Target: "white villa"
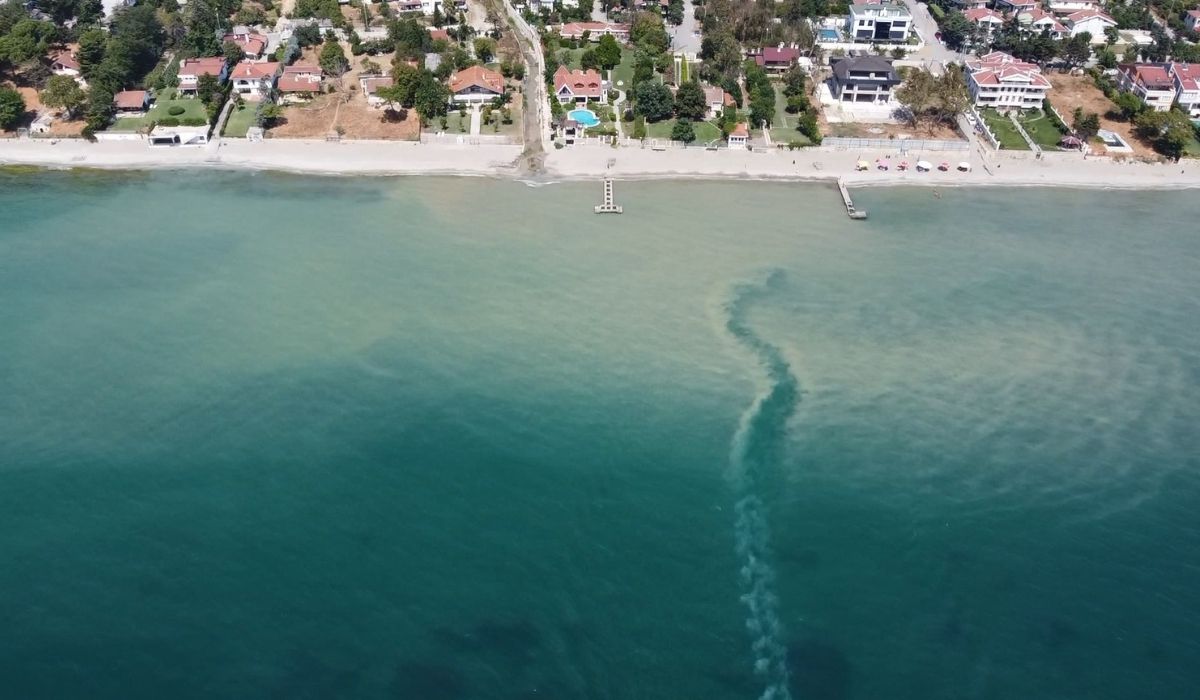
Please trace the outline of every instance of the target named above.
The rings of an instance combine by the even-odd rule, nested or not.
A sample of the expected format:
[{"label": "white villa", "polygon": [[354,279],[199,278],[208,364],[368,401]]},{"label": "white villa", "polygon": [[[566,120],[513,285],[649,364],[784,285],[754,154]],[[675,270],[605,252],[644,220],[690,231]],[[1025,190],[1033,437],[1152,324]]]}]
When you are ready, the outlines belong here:
[{"label": "white villa", "polygon": [[1132,93],[1138,97],[1148,106],[1156,111],[1170,111],[1177,95],[1176,85],[1171,73],[1169,64],[1144,63],[1146,64],[1125,64],[1118,68],[1118,86],[1123,91]]},{"label": "white villa", "polygon": [[271,62],[257,62],[245,60],[237,64],[232,72],[233,88],[236,93],[249,100],[261,100],[269,96],[274,86],[279,63]]},{"label": "white villa", "polygon": [[1171,68],[1171,75],[1176,87],[1176,103],[1194,119],[1200,118],[1200,64],[1194,64],[1172,63]]},{"label": "white villa", "polygon": [[913,27],[913,16],[904,3],[888,0],[873,0],[867,3],[851,6],[849,16],[844,30],[847,37],[854,42],[905,43]]},{"label": "white villa", "polygon": [[595,70],[572,70],[560,65],[553,77],[556,98],[560,104],[579,103],[585,103],[589,100],[595,100],[603,103],[607,103],[607,95],[604,84],[599,72]]},{"label": "white villa", "polygon": [[1066,16],[1064,21],[1070,32],[1072,37],[1088,32],[1091,36],[1091,44],[1104,44],[1106,40],[1105,31],[1107,27],[1115,27],[1119,24],[1111,17],[1099,9],[1083,9]]},{"label": "white villa", "polygon": [[1002,109],[1021,109],[1040,108],[1051,87],[1049,80],[1041,74],[1040,68],[1034,64],[1023,62],[1004,52],[992,52],[980,58],[966,61],[965,68],[969,91],[974,105]]}]

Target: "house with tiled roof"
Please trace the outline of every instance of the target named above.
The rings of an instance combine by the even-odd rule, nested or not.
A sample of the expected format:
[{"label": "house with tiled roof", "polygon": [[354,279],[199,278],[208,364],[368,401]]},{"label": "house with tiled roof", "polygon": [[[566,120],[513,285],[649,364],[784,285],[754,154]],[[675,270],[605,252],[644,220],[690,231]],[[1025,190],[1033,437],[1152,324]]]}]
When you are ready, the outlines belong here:
[{"label": "house with tiled roof", "polygon": [[377,75],[362,75],[359,79],[360,88],[368,103],[371,107],[382,108],[389,104],[388,101],[376,94],[380,88],[392,87],[394,84],[394,80],[391,76]]},{"label": "house with tiled roof", "polygon": [[994,35],[1002,28],[1006,21],[1003,15],[989,8],[973,8],[961,12],[968,22],[978,28],[981,43],[985,44],[989,43]]},{"label": "house with tiled roof", "polygon": [[249,60],[243,60],[237,64],[230,76],[233,83],[233,90],[247,100],[260,100],[269,96],[274,86],[280,64],[275,62],[257,62]]},{"label": "house with tiled roof", "polygon": [[727,144],[730,149],[739,148],[747,148],[749,141],[749,130],[747,124],[743,122],[737,124],[734,128],[728,135],[727,140]]},{"label": "house with tiled roof", "polygon": [[1187,29],[1194,32],[1200,32],[1200,8],[1189,10],[1185,15],[1184,20],[1184,24]]},{"label": "house with tiled roof", "polygon": [[211,75],[216,77],[219,83],[223,83],[227,79],[229,67],[224,57],[209,57],[207,58],[191,58],[182,60],[179,65],[177,73],[179,82],[179,94],[186,96],[192,96],[196,95],[199,80],[202,75]]},{"label": "house with tiled roof", "polygon": [[604,83],[598,71],[594,70],[572,70],[560,65],[553,77],[555,95],[560,104],[579,103],[584,103],[589,100],[595,100],[603,103],[607,103],[607,95],[604,87]]},{"label": "house with tiled roof", "polygon": [[141,90],[126,90],[114,94],[114,105],[117,116],[122,117],[128,117],[137,116],[143,114],[148,110],[150,102],[150,96],[148,92]]},{"label": "house with tiled roof", "polygon": [[576,39],[582,39],[586,33],[590,42],[598,42],[604,35],[610,35],[620,42],[625,42],[629,40],[630,25],[625,24],[591,21],[593,22],[573,22],[565,23],[559,26],[559,33],[563,38]]},{"label": "house with tiled roof", "polygon": [[797,47],[781,46],[777,47],[766,47],[760,50],[751,51],[748,55],[753,58],[756,64],[767,72],[781,73],[786,71],[796,64],[800,56],[800,51]]},{"label": "house with tiled roof", "polygon": [[321,92],[323,72],[319,66],[314,65],[297,63],[284,68],[276,82],[276,88],[282,97],[283,101],[292,102],[305,100]]},{"label": "house with tiled roof", "polygon": [[1143,63],[1141,64],[1124,64],[1118,67],[1118,86],[1120,90],[1136,95],[1149,107],[1157,111],[1169,111],[1176,98],[1176,87],[1170,71],[1170,65],[1165,63]]},{"label": "house with tiled roof", "polygon": [[1065,16],[1064,22],[1070,31],[1070,36],[1074,37],[1086,32],[1091,34],[1091,44],[1102,44],[1106,42],[1105,30],[1109,27],[1118,27],[1117,21],[1099,9],[1084,9]]},{"label": "house with tiled roof", "polygon": [[250,31],[242,26],[235,31],[224,35],[223,42],[233,43],[241,49],[246,59],[253,61],[261,61],[266,59],[266,50],[268,43],[267,37]]},{"label": "house with tiled roof", "polygon": [[1066,16],[1082,10],[1099,10],[1103,7],[1099,0],[1047,0],[1046,5],[1051,12],[1057,15]]},{"label": "house with tiled roof", "polygon": [[1171,66],[1171,76],[1174,82],[1176,90],[1176,103],[1194,119],[1200,118],[1200,64],[1175,62]]},{"label": "house with tiled roof", "polygon": [[1030,33],[1041,36],[1047,36],[1052,39],[1059,40],[1070,36],[1070,30],[1052,13],[1038,7],[1018,15],[1018,23],[1026,33]]},{"label": "house with tiled roof", "polygon": [[52,74],[62,76],[72,77],[77,83],[86,88],[87,84],[81,75],[81,66],[77,57],[73,50],[67,49],[52,52],[49,56],[50,65]]},{"label": "house with tiled roof", "polygon": [[735,106],[735,102],[732,96],[726,91],[720,87],[708,85],[703,86],[706,104],[708,108],[708,118],[713,119],[718,118],[723,112],[725,107],[730,106]]},{"label": "house with tiled roof", "polygon": [[476,104],[489,102],[503,94],[505,89],[505,82],[503,76],[498,72],[478,65],[474,65],[459,71],[451,75],[448,81],[452,101],[456,103],[469,104]]},{"label": "house with tiled roof", "polygon": [[1003,110],[1040,108],[1051,87],[1050,81],[1043,75],[1037,65],[1021,61],[1006,53],[996,51],[966,62],[964,70],[973,104],[983,107],[991,107]]},{"label": "house with tiled roof", "polygon": [[989,3],[988,0],[952,0],[957,9],[964,11],[972,9],[983,9],[987,7]]},{"label": "house with tiled roof", "polygon": [[995,0],[995,9],[1005,14],[1012,13],[1018,14],[1024,12],[1028,12],[1040,8],[1040,0]]}]

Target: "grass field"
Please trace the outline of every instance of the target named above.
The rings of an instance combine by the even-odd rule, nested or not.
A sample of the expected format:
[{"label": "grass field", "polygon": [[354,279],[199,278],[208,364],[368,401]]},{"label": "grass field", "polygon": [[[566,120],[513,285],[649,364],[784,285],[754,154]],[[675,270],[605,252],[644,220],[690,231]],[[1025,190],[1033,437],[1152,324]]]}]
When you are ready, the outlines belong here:
[{"label": "grass field", "polygon": [[[180,120],[191,119],[207,119],[207,112],[204,105],[200,100],[193,98],[176,98],[176,90],[167,88],[159,93],[153,106],[145,116],[136,118],[120,118],[108,130],[113,131],[137,131],[142,129],[152,122],[156,123],[165,118],[172,117]],[[170,109],[177,106],[183,108],[183,114],[170,115]]]},{"label": "grass field", "polygon": [[[722,137],[721,130],[712,122],[693,122],[693,128],[696,138],[693,144],[702,145]],[[648,138],[663,139],[670,139],[676,120],[670,119],[646,124]],[[628,131],[633,131],[631,126]]]},{"label": "grass field", "polygon": [[986,109],[981,111],[981,117],[996,136],[1002,149],[1011,150],[1029,150],[1029,146],[1007,116],[1001,114],[993,109]]},{"label": "grass field", "polygon": [[1038,146],[1047,150],[1056,150],[1064,134],[1053,124],[1050,117],[1040,110],[1030,110],[1017,117],[1022,126]]},{"label": "grass field", "polygon": [[226,123],[223,135],[232,138],[243,138],[246,136],[248,129],[256,124],[255,119],[257,108],[257,103],[245,102],[240,109],[236,108],[232,110]]},{"label": "grass field", "polygon": [[778,83],[774,85],[776,96],[775,104],[776,106],[774,120],[769,131],[772,142],[779,144],[785,144],[796,142],[806,145],[812,144],[810,140],[796,129],[798,122],[798,116],[786,113],[787,98],[783,93],[783,87]]}]

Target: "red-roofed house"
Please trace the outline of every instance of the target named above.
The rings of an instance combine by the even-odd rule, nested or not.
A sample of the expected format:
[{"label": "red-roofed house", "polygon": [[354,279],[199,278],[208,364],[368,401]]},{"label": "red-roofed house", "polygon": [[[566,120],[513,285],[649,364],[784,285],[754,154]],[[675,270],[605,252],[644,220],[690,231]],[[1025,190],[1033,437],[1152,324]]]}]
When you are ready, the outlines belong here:
[{"label": "red-roofed house", "polygon": [[1040,3],[1039,0],[996,0],[994,8],[1006,14],[1010,12],[1020,13],[1030,11],[1039,7]]},{"label": "red-roofed house", "polygon": [[570,70],[560,65],[554,75],[554,81],[555,95],[560,103],[584,103],[589,100],[597,100],[602,103],[607,103],[607,97],[602,80],[598,71],[594,70]]},{"label": "red-roofed house", "polygon": [[[1028,32],[1039,35],[1046,35],[1050,38],[1058,40],[1070,36],[1070,31],[1065,25],[1061,23],[1055,15],[1040,8],[1035,8],[1019,15],[1022,27]],[[1028,22],[1024,23],[1026,17]]]},{"label": "red-roofed house", "polygon": [[1171,68],[1171,75],[1176,87],[1176,101],[1180,107],[1186,111],[1193,119],[1200,118],[1200,64],[1172,63]]},{"label": "red-roofed house", "polygon": [[767,47],[751,54],[758,65],[768,72],[785,72],[795,64],[800,56],[799,48],[789,47]]},{"label": "red-roofed house", "polygon": [[233,81],[234,91],[245,99],[254,100],[260,100],[266,98],[274,87],[277,72],[281,64],[274,62],[258,62],[243,60],[237,64],[230,76]]},{"label": "red-roofed house", "polygon": [[1073,37],[1085,32],[1091,33],[1091,44],[1102,44],[1106,42],[1105,31],[1107,27],[1115,27],[1119,24],[1111,17],[1099,9],[1092,8],[1077,11],[1065,17],[1065,23]]},{"label": "red-roofed house", "polygon": [[225,34],[223,38],[223,42],[230,42],[235,44],[241,48],[246,59],[253,61],[260,61],[266,58],[265,52],[268,42],[267,37],[258,34],[247,32]]},{"label": "red-roofed house", "polygon": [[196,95],[199,78],[203,75],[212,75],[217,77],[219,83],[223,83],[228,75],[228,65],[223,57],[211,57],[207,58],[192,58],[181,61],[178,68],[179,90],[180,95]]},{"label": "red-roofed house", "polygon": [[323,73],[320,67],[314,65],[300,64],[294,64],[285,67],[277,82],[276,87],[285,102],[301,101],[310,98],[321,91]]},{"label": "red-roofed house", "polygon": [[87,86],[86,82],[81,75],[81,66],[74,52],[69,50],[61,50],[50,53],[51,72],[55,75],[72,77],[78,83],[83,87]]},{"label": "red-roofed house", "polygon": [[1157,111],[1169,111],[1176,97],[1176,88],[1169,69],[1169,64],[1157,63],[1145,63],[1143,64],[1124,64],[1118,67],[1118,86],[1122,91],[1131,92],[1141,99],[1148,106]]},{"label": "red-roofed house", "polygon": [[1049,80],[1041,74],[1040,68],[1034,64],[1023,62],[1004,52],[992,52],[980,58],[966,61],[965,68],[969,92],[975,105],[1000,109],[1025,109],[1040,108],[1051,87]]},{"label": "red-roofed house", "polygon": [[116,112],[118,116],[135,116],[145,113],[148,109],[150,100],[148,92],[139,90],[126,90],[114,94],[114,104]]},{"label": "red-roofed house", "polygon": [[559,26],[559,33],[563,38],[582,39],[586,32],[591,42],[598,42],[603,35],[611,35],[620,42],[625,42],[629,39],[630,25],[604,22],[570,22]]},{"label": "red-roofed house", "polygon": [[448,82],[452,101],[458,103],[480,103],[489,102],[504,93],[505,85],[503,76],[497,72],[477,65],[469,67],[451,75]]},{"label": "red-roofed house", "polygon": [[1196,32],[1200,32],[1200,9],[1189,10],[1185,15],[1184,22],[1186,28],[1191,31]]},{"label": "red-roofed house", "polygon": [[451,41],[450,35],[446,29],[432,27],[428,27],[431,39],[435,41],[439,40],[443,40],[447,42]]},{"label": "red-roofed house", "polygon": [[975,8],[963,11],[963,15],[968,22],[979,28],[979,36],[983,44],[990,43],[992,36],[1005,24],[1005,18],[999,13],[994,10],[985,8]]},{"label": "red-roofed house", "polygon": [[749,138],[749,131],[746,123],[738,123],[732,131],[728,134],[727,141],[728,148],[743,148],[747,147]]},{"label": "red-roofed house", "polygon": [[735,102],[732,96],[722,88],[714,86],[704,85],[705,100],[708,108],[708,119],[714,119],[720,116],[726,106],[734,106]]}]

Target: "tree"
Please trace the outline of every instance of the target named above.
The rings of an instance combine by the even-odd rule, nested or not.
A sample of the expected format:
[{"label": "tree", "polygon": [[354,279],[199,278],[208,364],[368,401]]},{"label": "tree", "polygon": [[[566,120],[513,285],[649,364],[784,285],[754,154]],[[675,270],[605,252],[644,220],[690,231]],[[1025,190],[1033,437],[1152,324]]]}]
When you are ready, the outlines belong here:
[{"label": "tree", "polygon": [[585,70],[598,69],[600,66],[598,58],[594,49],[587,49],[580,56],[580,67]]},{"label": "tree", "polygon": [[198,56],[214,56],[220,52],[220,43],[217,38],[218,31],[220,27],[220,18],[210,0],[190,0],[180,13],[187,31],[183,41],[184,48]]},{"label": "tree", "polygon": [[79,26],[86,26],[99,24],[104,15],[102,0],[81,0],[78,5],[76,17]]},{"label": "tree", "polygon": [[335,41],[326,41],[319,55],[318,63],[322,69],[326,72],[339,77],[349,69],[349,63],[344,51],[340,44]]},{"label": "tree", "polygon": [[651,79],[637,84],[633,91],[637,113],[643,116],[649,121],[654,122],[669,118],[673,111],[673,97],[668,87]]},{"label": "tree", "polygon": [[690,81],[682,84],[677,90],[675,96],[675,112],[679,118],[690,120],[703,120],[708,111],[708,107],[704,90],[697,82]]},{"label": "tree", "polygon": [[221,88],[217,77],[211,74],[206,73],[199,76],[197,83],[197,98],[202,102],[207,105],[211,104],[220,94]]},{"label": "tree", "polygon": [[232,41],[225,41],[222,47],[222,53],[227,62],[231,65],[235,65],[239,63],[245,58],[245,54],[242,48],[236,43]]},{"label": "tree", "polygon": [[22,64],[45,56],[56,37],[57,31],[55,25],[49,22],[41,22],[26,18],[15,23],[6,35],[0,37],[0,63]]},{"label": "tree", "polygon": [[435,116],[443,116],[447,113],[450,96],[449,89],[439,81],[431,72],[423,71],[413,99],[413,106],[424,122]]},{"label": "tree", "polygon": [[650,12],[640,12],[634,17],[630,30],[630,40],[637,46],[649,50],[655,55],[663,53],[670,47],[670,38],[665,29],[662,18],[658,15]]},{"label": "tree", "polygon": [[79,47],[76,56],[80,64],[82,75],[90,80],[96,68],[103,62],[108,38],[107,32],[99,28],[92,28],[82,32],[79,37]]},{"label": "tree", "polygon": [[621,62],[621,48],[613,36],[606,34],[600,38],[598,45],[593,50],[599,66],[607,70],[615,68]]},{"label": "tree", "polygon": [[277,124],[279,120],[283,118],[284,110],[280,105],[270,102],[263,105],[259,113],[260,126],[263,128],[269,128]]},{"label": "tree", "polygon": [[936,79],[928,70],[914,70],[909,73],[904,81],[895,91],[895,96],[898,101],[905,106],[911,125],[916,126],[921,117],[929,110],[935,99],[935,87]]},{"label": "tree", "polygon": [[20,93],[13,89],[0,86],[0,130],[10,130],[21,120],[24,115],[26,107],[24,100]]},{"label": "tree", "polygon": [[495,55],[495,42],[490,39],[481,37],[474,40],[473,45],[476,58],[481,62],[486,64],[491,62]]},{"label": "tree", "polygon": [[957,9],[946,13],[937,26],[942,36],[942,41],[952,50],[961,51],[968,42],[973,29],[969,20]]},{"label": "tree", "polygon": [[70,116],[86,101],[87,95],[80,87],[74,78],[68,76],[54,75],[49,78],[45,88],[40,94],[40,99],[43,104],[52,108],[61,108]]},{"label": "tree", "polygon": [[1099,114],[1093,113],[1086,113],[1078,107],[1074,110],[1072,122],[1072,129],[1079,138],[1085,141],[1089,140],[1098,133],[1100,126]]},{"label": "tree", "polygon": [[681,141],[685,143],[690,143],[694,141],[696,137],[691,120],[686,118],[679,118],[676,122],[672,130],[671,139],[677,141]]},{"label": "tree", "polygon": [[102,130],[108,126],[115,114],[114,93],[102,84],[93,84],[89,90],[87,106],[85,114],[86,128],[92,132]]},{"label": "tree", "polygon": [[314,46],[322,42],[319,28],[314,24],[308,24],[296,28],[294,35],[299,46],[303,48]]},{"label": "tree", "polygon": [[413,107],[417,90],[421,84],[423,77],[423,71],[411,65],[404,63],[393,65],[392,79],[394,84],[390,87],[377,89],[377,94],[390,102],[406,107]]},{"label": "tree", "polygon": [[796,66],[788,70],[783,76],[784,86],[783,95],[790,97],[805,94],[807,77],[803,69]]},{"label": "tree", "polygon": [[1068,66],[1072,67],[1080,65],[1086,62],[1091,57],[1091,35],[1087,32],[1083,32],[1064,41],[1061,52],[1064,59]]}]

